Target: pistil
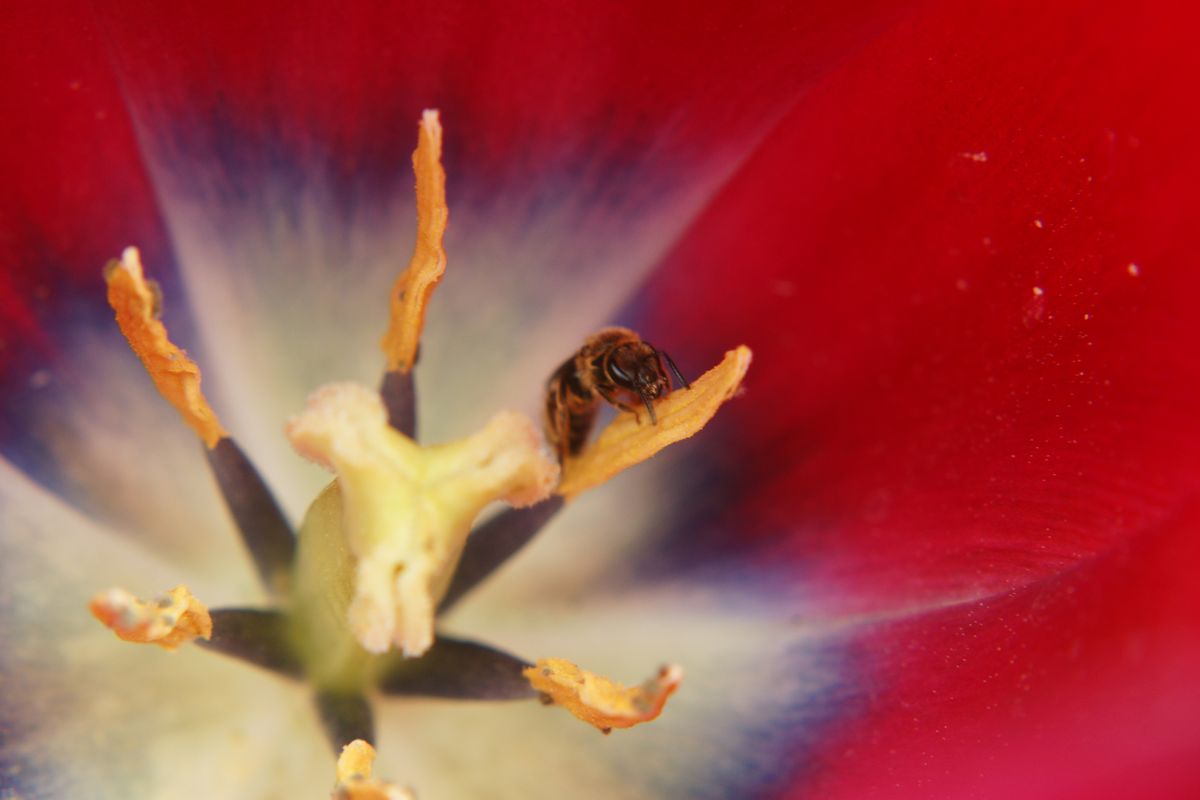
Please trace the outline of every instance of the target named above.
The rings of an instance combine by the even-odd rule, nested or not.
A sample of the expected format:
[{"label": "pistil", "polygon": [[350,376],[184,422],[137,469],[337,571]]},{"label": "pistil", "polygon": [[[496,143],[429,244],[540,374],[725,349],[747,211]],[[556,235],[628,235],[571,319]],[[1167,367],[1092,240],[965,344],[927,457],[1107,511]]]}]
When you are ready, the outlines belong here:
[{"label": "pistil", "polygon": [[[557,479],[558,467],[548,458],[532,421],[512,412],[498,413],[484,429],[460,441],[435,447],[422,447],[388,426],[386,412],[377,393],[352,384],[336,384],[315,392],[304,412],[290,421],[286,432],[300,454],[338,473],[337,488],[325,492],[302,528],[298,596],[314,592],[321,597],[350,597],[345,616],[351,631],[364,650],[379,655],[395,644],[408,656],[420,656],[433,644],[435,607],[448,586],[474,518],[491,501],[502,500],[516,506],[530,505],[548,496]],[[336,525],[354,563],[344,562],[346,572],[340,576],[330,569],[328,557],[314,566],[304,553],[308,539],[328,540],[330,523]],[[344,584],[353,574],[353,590]],[[323,508],[340,505],[340,513]]]}]

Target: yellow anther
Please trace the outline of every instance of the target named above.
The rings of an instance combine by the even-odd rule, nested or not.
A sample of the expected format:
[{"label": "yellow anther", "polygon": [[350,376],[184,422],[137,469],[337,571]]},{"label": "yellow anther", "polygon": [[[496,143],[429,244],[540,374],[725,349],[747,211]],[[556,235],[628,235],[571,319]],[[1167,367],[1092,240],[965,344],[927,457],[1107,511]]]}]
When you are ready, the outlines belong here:
[{"label": "yellow anther", "polygon": [[538,660],[534,666],[526,668],[523,673],[532,686],[551,702],[565,708],[578,718],[607,733],[614,728],[626,728],[658,718],[668,698],[682,682],[683,673],[679,666],[672,665],[663,667],[656,676],[635,687],[628,688],[605,677],[593,674],[564,659],[549,658]]},{"label": "yellow anther", "polygon": [[192,595],[186,586],[181,585],[171,590],[168,595],[154,602],[145,602],[123,589],[115,588],[96,594],[88,604],[93,615],[123,640],[137,643],[156,644],[168,650],[174,650],[196,638],[212,639],[212,622],[208,609]]},{"label": "yellow anther", "polygon": [[648,459],[667,446],[694,435],[710,421],[720,406],[735,394],[750,364],[751,353],[748,347],[740,346],[728,352],[720,363],[693,382],[690,389],[674,391],[656,403],[657,425],[644,421],[640,423],[633,413],[622,413],[577,457],[567,459],[563,467],[563,479],[557,489],[558,493],[569,499],[606,481],[620,472]]},{"label": "yellow anther", "polygon": [[448,210],[445,197],[445,173],[441,163],[442,133],[437,110],[425,110],[419,125],[418,145],[412,158],[416,181],[417,229],[414,251],[407,268],[398,278],[392,290],[389,326],[381,342],[389,371],[409,372],[414,365],[428,302],[446,267],[446,256],[443,241],[448,219]]},{"label": "yellow anther", "polygon": [[331,800],[415,800],[415,795],[409,790],[400,788],[372,777],[373,764],[375,757],[375,749],[367,742],[361,739],[357,739],[344,746],[337,762],[337,784],[331,796]]},{"label": "yellow anther", "polygon": [[179,348],[170,341],[165,327],[158,319],[160,297],[156,283],[145,280],[138,250],[132,246],[124,250],[120,260],[113,260],[106,265],[104,275],[108,289],[108,301],[116,313],[116,321],[132,349],[149,373],[158,391],[178,412],[211,450],[226,433],[200,390],[201,375],[198,366]]},{"label": "yellow anther", "polygon": [[[514,412],[500,412],[479,432],[449,444],[421,447],[389,426],[383,405],[377,393],[355,384],[335,384],[321,388],[310,397],[306,410],[288,422],[287,433],[298,453],[336,472],[340,493],[322,495],[327,503],[341,501],[340,519],[334,518],[353,558],[354,586],[347,613],[349,627],[362,647],[373,653],[383,653],[394,643],[408,656],[419,656],[432,645],[436,604],[446,590],[475,516],[489,503],[499,499],[516,506],[530,505],[550,495],[559,470],[543,450],[541,437],[530,420]],[[315,513],[315,504],[301,532],[301,539],[330,536],[329,530],[307,530],[312,526],[329,526],[329,513]]]}]

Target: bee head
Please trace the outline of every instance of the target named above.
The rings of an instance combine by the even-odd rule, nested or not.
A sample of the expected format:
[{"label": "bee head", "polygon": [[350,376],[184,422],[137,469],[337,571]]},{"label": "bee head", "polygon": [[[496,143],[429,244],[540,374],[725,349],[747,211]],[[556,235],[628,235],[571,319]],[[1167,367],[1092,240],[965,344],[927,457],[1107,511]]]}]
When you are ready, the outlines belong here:
[{"label": "bee head", "polygon": [[658,398],[662,394],[666,384],[666,378],[659,366],[657,357],[655,356],[643,360],[637,372],[635,383],[639,394],[652,399]]},{"label": "bee head", "polygon": [[642,342],[621,345],[613,354],[608,364],[609,377],[618,385],[635,392],[647,399],[654,399],[660,396],[666,388],[666,377],[662,369],[658,353],[654,348]]}]

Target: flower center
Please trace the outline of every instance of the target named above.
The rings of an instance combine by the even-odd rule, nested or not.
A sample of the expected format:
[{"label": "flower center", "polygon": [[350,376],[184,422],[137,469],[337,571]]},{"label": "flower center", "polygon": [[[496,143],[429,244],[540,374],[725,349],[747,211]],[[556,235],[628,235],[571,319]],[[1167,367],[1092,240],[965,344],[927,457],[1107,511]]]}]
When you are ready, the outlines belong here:
[{"label": "flower center", "polygon": [[[413,163],[416,174],[418,229],[413,257],[393,289],[391,322],[382,343],[386,365],[380,393],[354,384],[332,384],[314,391],[305,409],[287,423],[287,434],[297,452],[331,470],[337,477],[312,503],[296,536],[252,464],[222,426],[200,390],[200,368],[172,342],[159,318],[158,288],[144,277],[137,250],[130,248],[104,271],[119,326],[161,393],[200,437],[229,509],[276,605],[267,609],[207,609],[182,586],[159,604],[145,604],[124,590],[108,590],[93,600],[92,612],[122,638],[174,648],[200,636],[207,647],[311,684],[331,741],[339,750],[353,740],[374,740],[368,692],[487,699],[543,698],[606,732],[656,718],[682,678],[680,667],[665,667],[643,685],[627,688],[557,657],[532,663],[482,644],[437,635],[437,614],[459,600],[532,537],[570,499],[699,431],[737,390],[750,362],[749,350],[741,346],[689,386],[641,398],[651,412],[645,420],[629,405],[591,444],[562,455],[561,470],[532,422],[516,412],[499,412],[482,430],[451,443],[425,447],[415,442],[413,375],[426,306],[447,264],[442,241],[447,221],[440,125],[435,111],[423,114]],[[576,413],[589,422],[601,399],[616,402],[605,385],[590,383],[586,365],[572,375],[569,361],[554,375],[562,424],[571,426]],[[483,508],[497,499],[513,507],[483,525],[471,528]],[[344,756],[357,765],[364,758],[360,747]]]},{"label": "flower center", "polygon": [[435,608],[446,592],[474,519],[486,504],[499,499],[518,507],[532,505],[551,494],[559,468],[546,457],[535,429],[527,419],[511,412],[499,414],[480,432],[452,444],[423,448],[389,426],[380,396],[352,383],[325,387],[314,394],[304,412],[289,422],[287,432],[298,452],[336,472],[339,479],[314,502],[301,529],[296,574],[295,599],[300,618],[321,626],[306,625],[307,640],[322,643],[310,656],[310,663],[326,663],[325,647],[347,626],[362,649],[380,655],[396,644],[408,658],[423,655],[433,645]]}]

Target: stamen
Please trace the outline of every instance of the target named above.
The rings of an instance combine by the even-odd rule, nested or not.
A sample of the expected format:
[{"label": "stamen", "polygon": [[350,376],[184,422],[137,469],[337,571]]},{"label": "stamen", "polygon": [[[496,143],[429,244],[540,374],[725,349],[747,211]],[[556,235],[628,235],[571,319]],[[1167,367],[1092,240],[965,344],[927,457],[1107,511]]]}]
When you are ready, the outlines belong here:
[{"label": "stamen", "polygon": [[112,261],[104,268],[109,302],[115,311],[118,326],[147,370],[160,393],[198,434],[206,446],[209,463],[230,512],[255,562],[264,584],[276,594],[285,594],[295,548],[295,537],[282,511],[253,465],[223,428],[200,389],[201,371],[185,352],[171,342],[166,328],[159,320],[161,296],[156,283],[145,279],[138,249],[129,246],[123,253],[120,261]]},{"label": "stamen", "polygon": [[212,635],[212,620],[206,607],[192,595],[186,586],[181,585],[171,590],[167,596],[150,603],[143,601],[124,589],[114,588],[98,594],[90,600],[89,607],[94,616],[123,640],[136,643],[155,644],[172,651],[198,637],[210,639]]},{"label": "stamen", "polygon": [[523,671],[532,665],[522,659],[479,643],[439,636],[431,648],[419,659],[406,659],[392,665],[382,673],[378,684],[381,691],[390,695],[482,700],[510,700],[531,698],[537,694],[524,677]]},{"label": "stamen", "polygon": [[438,609],[439,614],[444,613],[521,549],[543,528],[564,505],[562,497],[554,496],[527,508],[505,510],[471,532],[463,551],[462,557]]},{"label": "stamen", "polygon": [[356,739],[343,747],[337,762],[337,785],[332,795],[332,800],[416,800],[411,790],[399,788],[371,777],[375,755],[375,750],[369,743],[361,739]]},{"label": "stamen", "polygon": [[151,376],[160,394],[173,405],[186,423],[192,427],[208,448],[213,448],[226,433],[200,390],[200,370],[186,353],[171,342],[164,326],[158,319],[160,296],[157,285],[145,279],[138,250],[128,246],[119,261],[111,261],[105,266],[104,274],[108,289],[108,300],[115,312],[118,325],[132,349]]},{"label": "stamen", "polygon": [[427,304],[446,267],[446,256],[442,241],[449,216],[445,198],[445,173],[441,164],[442,131],[437,110],[425,110],[419,126],[418,146],[412,157],[416,181],[417,229],[414,251],[407,269],[400,275],[392,290],[390,323],[381,343],[386,358],[388,371],[410,372],[415,363],[420,336],[423,327]]},{"label": "stamen", "polygon": [[[447,265],[443,241],[448,219],[439,113],[424,111],[413,161],[416,183],[417,233],[413,256],[392,290],[389,326],[381,341],[387,365],[379,395],[352,383],[326,386],[312,395],[304,412],[288,422],[287,433],[297,451],[338,475],[311,505],[298,542],[262,479],[223,428],[201,391],[199,367],[171,341],[160,319],[158,286],[145,279],[138,251],[131,247],[104,269],[109,298],[121,330],[160,391],[205,443],[213,471],[266,583],[285,595],[289,576],[297,583],[282,610],[221,609],[211,614],[181,585],[157,603],[147,603],[118,588],[99,594],[90,603],[91,612],[122,639],[174,648],[198,638],[210,640],[209,648],[310,683],[327,737],[340,752],[334,799],[413,800],[412,792],[372,778],[374,725],[369,693],[497,700],[543,697],[606,733],[657,718],[682,679],[682,668],[670,665],[639,686],[629,688],[561,659],[543,659],[534,664],[481,643],[434,636],[435,610],[448,608],[527,542],[569,499],[701,429],[739,386],[750,362],[750,350],[740,346],[691,386],[655,402],[644,396],[651,425],[640,425],[635,412],[618,417],[580,457],[567,460],[561,476],[533,423],[513,411],[497,414],[482,431],[450,444],[421,448],[410,438],[415,428],[414,369],[428,302]],[[466,547],[471,525],[482,509],[497,499],[522,509],[501,514],[476,531],[475,546]],[[379,658],[395,644],[404,654]]]},{"label": "stamen", "polygon": [[253,464],[232,438],[225,436],[206,451],[210,468],[218,484],[227,507],[254,561],[264,585],[275,594],[284,595],[288,592],[296,544],[292,528],[271,492]]},{"label": "stamen", "polygon": [[384,374],[380,387],[380,394],[388,413],[388,423],[395,429],[409,438],[416,439],[416,403],[414,379],[412,372],[389,371]]},{"label": "stamen", "polygon": [[658,421],[655,425],[640,424],[633,414],[620,414],[579,457],[567,459],[563,467],[563,478],[557,489],[558,493],[569,500],[582,492],[600,485],[623,470],[648,459],[667,446],[694,435],[710,421],[720,406],[735,394],[750,364],[751,353],[748,347],[741,346],[726,353],[723,361],[700,377],[689,389],[677,390],[657,402]]},{"label": "stamen", "polygon": [[290,677],[300,677],[303,673],[303,666],[290,638],[288,617],[281,611],[262,609],[217,609],[210,612],[212,620],[212,638],[208,641],[196,642],[200,646]]},{"label": "stamen", "polygon": [[318,691],[315,699],[318,712],[327,736],[335,751],[351,741],[358,739],[375,739],[373,711],[365,696],[359,692]]},{"label": "stamen", "polygon": [[[354,559],[354,589],[347,615],[350,629],[365,650],[382,654],[395,642],[409,657],[422,654],[432,645],[435,605],[446,590],[474,518],[490,502],[500,499],[518,507],[533,504],[549,494],[559,471],[542,450],[542,440],[532,422],[515,412],[499,412],[481,432],[450,444],[422,448],[387,425],[386,412],[378,395],[356,384],[334,384],[314,392],[304,412],[287,423],[287,433],[298,453],[336,472],[341,493],[325,493],[326,502],[341,502],[342,512],[335,520]],[[337,597],[340,587],[310,587],[317,596]],[[300,537],[329,537],[330,531],[310,531],[307,519]],[[309,513],[314,525],[327,525],[328,514]],[[330,581],[329,575],[315,575],[313,581]],[[302,569],[297,580],[306,580]]]},{"label": "stamen", "polygon": [[527,668],[524,673],[533,688],[541,692],[547,702],[563,706],[575,716],[607,734],[614,728],[625,728],[658,718],[668,698],[680,684],[683,676],[682,669],[677,665],[664,666],[656,676],[636,687],[628,688],[607,678],[593,674],[564,659],[551,658],[538,660],[535,666]]}]

